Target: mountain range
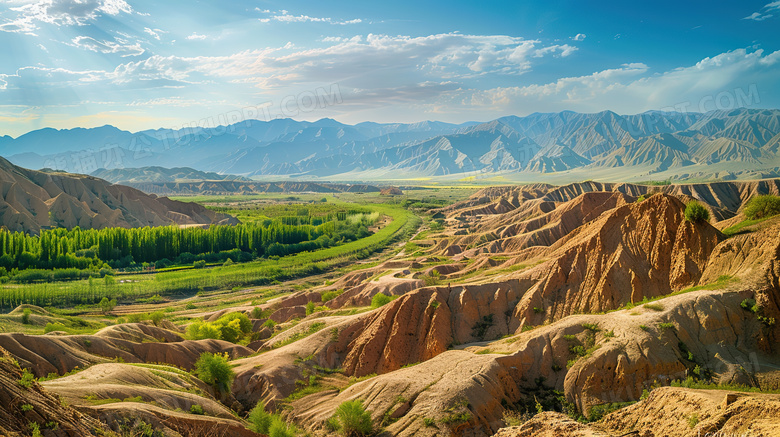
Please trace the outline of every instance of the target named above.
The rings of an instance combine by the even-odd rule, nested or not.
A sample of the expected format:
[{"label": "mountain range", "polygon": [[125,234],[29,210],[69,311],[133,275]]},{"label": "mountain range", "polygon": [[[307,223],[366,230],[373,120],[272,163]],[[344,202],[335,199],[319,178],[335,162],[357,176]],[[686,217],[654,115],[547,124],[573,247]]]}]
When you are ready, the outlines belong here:
[{"label": "mountain range", "polygon": [[712,178],[731,179],[774,177],[780,175],[780,109],[741,109],[703,113],[653,112],[623,116],[610,111],[588,114],[568,111],[504,117],[485,123],[453,124],[429,121],[411,124],[362,123],[350,126],[328,118],[311,123],[282,118],[266,122],[253,120],[212,128],[159,129],[132,133],[109,126],[91,129],[40,129],[16,138],[0,137],[0,154],[18,165],[29,168],[46,167],[78,173],[92,173],[101,169],[148,167],[191,167],[199,171],[246,176],[254,179],[289,178],[342,180],[388,180],[410,178],[488,178],[498,176],[516,180],[581,180],[585,177],[628,180]]}]

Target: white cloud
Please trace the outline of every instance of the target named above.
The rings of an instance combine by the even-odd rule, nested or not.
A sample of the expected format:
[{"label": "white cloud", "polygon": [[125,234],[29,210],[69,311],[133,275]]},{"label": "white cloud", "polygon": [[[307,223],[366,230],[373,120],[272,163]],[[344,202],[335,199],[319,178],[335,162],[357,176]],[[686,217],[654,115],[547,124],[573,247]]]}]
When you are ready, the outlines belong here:
[{"label": "white cloud", "polygon": [[581,33],[579,33],[573,37],[570,38],[571,40],[576,41],[583,41],[586,37],[586,35]]},{"label": "white cloud", "polygon": [[124,0],[41,0],[32,3],[28,3],[9,9],[17,14],[14,18],[0,26],[0,31],[20,33],[32,33],[37,29],[40,22],[60,26],[84,25],[102,15],[116,16],[122,13],[132,13],[134,9]]},{"label": "white cloud", "polygon": [[270,17],[260,19],[261,22],[266,23],[273,21],[289,23],[316,22],[339,25],[358,24],[363,22],[363,19],[337,20],[327,17],[313,17],[306,15],[293,15],[288,12],[289,11],[283,10],[273,13],[269,10],[261,10],[257,8],[255,9],[258,11],[265,14],[274,14]]},{"label": "white cloud", "polygon": [[776,10],[780,10],[780,1],[775,1],[765,5],[760,11],[754,12],[750,15],[743,18],[744,20],[763,21],[774,16],[774,15],[769,12]]},{"label": "white cloud", "polygon": [[186,40],[206,40],[207,38],[207,36],[205,35],[201,35],[194,32],[191,35],[187,36]]},{"label": "white cloud", "polygon": [[114,41],[100,41],[88,36],[78,36],[72,40],[72,46],[91,51],[104,54],[118,54],[123,57],[132,56],[137,56],[142,55],[145,51],[138,42],[132,44],[125,40],[117,37]]},{"label": "white cloud", "polygon": [[153,29],[146,27],[145,26],[144,31],[144,32],[149,35],[153,38],[157,40],[161,40],[161,34],[166,33],[160,29]]},{"label": "white cloud", "polygon": [[675,69],[659,74],[648,75],[650,70],[647,65],[640,63],[625,64],[619,68],[603,70],[586,76],[562,78],[550,83],[512,87],[501,87],[485,90],[459,90],[447,96],[445,101],[437,102],[436,107],[448,106],[464,111],[474,111],[476,107],[483,111],[494,111],[498,113],[528,113],[531,107],[535,111],[558,111],[566,109],[584,112],[595,112],[608,109],[624,113],[636,113],[648,110],[675,107],[693,111],[713,109],[713,101],[720,93],[727,92],[733,97],[739,93],[747,94],[752,86],[759,91],[772,88],[774,79],[780,71],[780,50],[766,55],[760,50],[749,52],[745,49],[739,49],[703,59],[694,65]]},{"label": "white cloud", "polygon": [[324,39],[325,47],[309,49],[299,49],[289,43],[282,47],[246,51],[227,56],[182,58],[153,56],[144,61],[120,65],[111,75],[113,81],[124,83],[140,80],[203,81],[206,77],[227,79],[234,83],[251,83],[263,89],[285,87],[303,83],[338,82],[360,89],[371,89],[381,82],[383,88],[394,88],[434,80],[451,81],[492,74],[509,75],[521,74],[531,69],[537,58],[547,56],[566,57],[577,49],[568,45],[545,46],[539,41],[499,35],[478,36],[451,33],[418,37],[377,35],[357,36],[350,38],[333,37]]},{"label": "white cloud", "polygon": [[763,21],[769,18],[773,17],[773,15],[771,14],[762,14],[758,12],[755,12],[750,15],[742,18],[746,20]]}]

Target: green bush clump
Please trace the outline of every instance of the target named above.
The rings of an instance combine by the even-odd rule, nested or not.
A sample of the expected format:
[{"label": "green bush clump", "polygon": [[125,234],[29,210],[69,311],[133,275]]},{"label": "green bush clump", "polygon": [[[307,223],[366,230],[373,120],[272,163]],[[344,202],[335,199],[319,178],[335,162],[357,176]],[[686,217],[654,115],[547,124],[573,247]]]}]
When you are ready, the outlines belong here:
[{"label": "green bush clump", "polygon": [[399,296],[389,296],[382,293],[377,293],[372,299],[371,303],[371,307],[375,309],[381,307],[394,300]]},{"label": "green bush clump", "polygon": [[199,379],[215,388],[219,392],[226,392],[230,387],[235,376],[232,366],[229,362],[229,358],[227,353],[222,354],[205,352],[200,357],[196,363],[194,373]]},{"label": "green bush clump", "polygon": [[21,320],[23,324],[30,324],[30,318],[31,312],[30,308],[24,308]]},{"label": "green bush clump", "polygon": [[252,431],[261,434],[268,434],[269,428],[270,428],[273,416],[265,410],[265,404],[260,400],[250,412],[248,419]]},{"label": "green bush clump", "polygon": [[214,322],[196,321],[189,325],[187,331],[187,337],[192,340],[211,339],[219,339],[235,343],[239,341],[252,331],[252,323],[247,315],[241,312],[233,312],[224,315]]},{"label": "green bush clump", "polygon": [[708,222],[710,218],[709,211],[699,202],[694,200],[687,203],[686,206],[684,215],[686,220],[693,223]]},{"label": "green bush clump", "polygon": [[361,400],[354,400],[342,403],[337,409],[333,417],[338,421],[339,428],[343,436],[348,437],[360,437],[372,435],[374,431],[370,413],[366,411]]},{"label": "green bush clump", "polygon": [[780,196],[770,195],[760,195],[750,199],[746,205],[743,211],[744,214],[748,219],[753,220],[765,218],[780,214]]}]

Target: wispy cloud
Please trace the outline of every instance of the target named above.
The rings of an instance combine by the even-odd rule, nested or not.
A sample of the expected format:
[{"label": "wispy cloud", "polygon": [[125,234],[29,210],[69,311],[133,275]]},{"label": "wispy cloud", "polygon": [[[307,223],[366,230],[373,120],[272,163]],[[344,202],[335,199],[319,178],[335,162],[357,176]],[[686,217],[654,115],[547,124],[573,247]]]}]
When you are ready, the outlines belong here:
[{"label": "wispy cloud", "polygon": [[86,36],[78,36],[72,40],[72,46],[91,51],[104,54],[118,54],[123,57],[134,56],[138,56],[145,53],[139,42],[131,43],[126,40],[117,37],[114,41],[100,41],[94,38]]},{"label": "wispy cloud", "polygon": [[145,27],[143,32],[149,35],[153,38],[157,40],[161,40],[161,35],[168,32],[166,32],[160,29],[152,29],[148,27]]},{"label": "wispy cloud", "polygon": [[586,35],[581,33],[578,33],[578,34],[572,37],[570,37],[571,40],[576,41],[583,41],[586,37]]},{"label": "wispy cloud", "polygon": [[264,23],[268,23],[272,21],[290,23],[294,23],[315,22],[339,25],[358,24],[364,22],[360,18],[348,20],[339,20],[328,17],[314,17],[306,15],[293,15],[288,12],[289,11],[283,10],[276,12],[272,12],[269,10],[263,10],[255,9],[258,11],[265,14],[271,14],[271,17],[261,18],[260,21]]},{"label": "wispy cloud", "polygon": [[750,15],[743,18],[743,19],[748,20],[759,21],[763,21],[774,16],[771,12],[776,10],[780,10],[780,1],[775,1],[765,5],[760,11],[754,12]]},{"label": "wispy cloud", "polygon": [[198,34],[194,32],[193,33],[185,38],[188,40],[206,40],[208,36],[204,35]]}]

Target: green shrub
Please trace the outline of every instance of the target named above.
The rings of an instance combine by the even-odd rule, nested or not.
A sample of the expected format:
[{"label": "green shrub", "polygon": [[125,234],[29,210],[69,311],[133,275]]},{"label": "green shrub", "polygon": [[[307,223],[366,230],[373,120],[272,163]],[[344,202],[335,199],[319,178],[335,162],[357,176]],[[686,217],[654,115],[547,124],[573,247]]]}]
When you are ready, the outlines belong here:
[{"label": "green shrub", "polygon": [[306,304],[306,314],[307,316],[312,314],[315,312],[316,304],[313,302],[311,301]]},{"label": "green shrub", "polygon": [[190,302],[186,304],[185,309],[190,310],[198,308],[191,302]]},{"label": "green shrub", "polygon": [[31,310],[28,308],[24,308],[21,320],[23,324],[30,324],[30,320]]},{"label": "green shrub", "polygon": [[287,424],[281,417],[274,415],[271,422],[268,432],[268,437],[296,437],[296,428]]},{"label": "green shrub", "polygon": [[341,429],[341,425],[336,417],[334,417],[336,416],[328,418],[325,422],[325,427],[329,432],[334,433],[340,430]]},{"label": "green shrub", "polygon": [[44,334],[56,331],[66,331],[66,326],[60,323],[54,323],[48,322],[50,323],[47,323],[44,329]]},{"label": "green shrub", "polygon": [[105,314],[109,313],[109,312],[113,311],[117,304],[117,303],[116,299],[110,299],[107,297],[103,297],[99,304],[101,311]]},{"label": "green shrub", "polygon": [[381,307],[394,300],[399,296],[389,296],[383,293],[377,293],[372,299],[371,303],[371,307],[375,309]]},{"label": "green shrub", "polygon": [[755,300],[756,299],[746,299],[741,302],[741,307],[746,310],[750,311],[754,313],[757,313],[760,309],[759,304],[758,306]]},{"label": "green shrub", "polygon": [[220,327],[213,323],[198,321],[191,323],[187,328],[187,338],[192,340],[213,339],[222,339],[222,333]]},{"label": "green shrub", "polygon": [[213,339],[220,339],[234,343],[239,341],[252,331],[253,324],[246,314],[239,312],[232,312],[221,317],[214,322],[195,321],[187,327],[187,337],[192,340]]},{"label": "green shrub", "polygon": [[201,405],[196,404],[192,404],[190,408],[190,413],[193,414],[200,415],[204,415],[204,411]]},{"label": "green shrub", "polygon": [[373,432],[373,426],[370,413],[366,411],[361,400],[354,400],[342,403],[337,409],[334,416],[339,422],[342,435],[346,437],[359,437],[371,435]]},{"label": "green shrub", "polygon": [[271,424],[273,416],[265,410],[265,404],[260,400],[250,412],[248,419],[252,431],[261,434],[268,434]]},{"label": "green shrub", "polygon": [[206,267],[206,261],[204,260],[197,260],[199,261],[194,261],[193,266],[193,267],[197,269],[204,268]]},{"label": "green shrub", "polygon": [[321,294],[321,299],[323,303],[327,302],[343,294],[344,290],[343,288],[338,290],[325,292]]},{"label": "green shrub", "polygon": [[35,381],[35,378],[33,374],[27,369],[23,369],[23,371],[22,376],[18,382],[20,386],[27,388],[30,388]]},{"label": "green shrub", "polygon": [[694,223],[704,222],[708,222],[710,217],[709,211],[699,202],[694,200],[687,203],[684,214],[687,221]]},{"label": "green shrub", "polygon": [[205,351],[200,357],[196,363],[194,373],[199,379],[215,388],[219,392],[226,392],[230,387],[235,376],[235,374],[229,361],[227,353],[223,354],[218,353],[214,354]]},{"label": "green shrub", "polygon": [[155,326],[158,326],[165,317],[165,312],[163,311],[155,311],[150,314],[149,317]]},{"label": "green shrub", "polygon": [[780,214],[780,197],[773,195],[762,195],[751,198],[743,210],[744,215],[749,219],[753,220],[765,218]]},{"label": "green shrub", "polygon": [[267,320],[267,321],[263,323],[263,326],[268,328],[270,329],[274,329],[274,328],[277,324],[276,322],[270,319]]}]

